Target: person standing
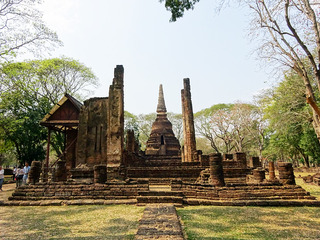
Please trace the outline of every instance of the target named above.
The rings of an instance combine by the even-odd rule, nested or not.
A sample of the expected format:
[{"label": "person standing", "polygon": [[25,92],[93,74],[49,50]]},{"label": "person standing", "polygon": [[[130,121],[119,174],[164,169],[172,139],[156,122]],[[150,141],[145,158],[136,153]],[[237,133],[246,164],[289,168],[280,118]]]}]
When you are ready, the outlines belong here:
[{"label": "person standing", "polygon": [[14,166],[13,173],[13,179],[11,180],[15,181],[16,177],[17,168],[18,167]]},{"label": "person standing", "polygon": [[22,179],[24,175],[24,170],[20,165],[17,169],[16,174],[16,186],[17,188],[22,185]]},{"label": "person standing", "polygon": [[4,179],[4,168],[3,170],[2,166],[0,166],[0,191],[3,191],[2,188],[3,183]]},{"label": "person standing", "polygon": [[23,180],[23,184],[26,184],[27,182],[28,176],[29,170],[30,172],[30,167],[28,163],[29,162],[26,162],[23,170],[24,170]]}]

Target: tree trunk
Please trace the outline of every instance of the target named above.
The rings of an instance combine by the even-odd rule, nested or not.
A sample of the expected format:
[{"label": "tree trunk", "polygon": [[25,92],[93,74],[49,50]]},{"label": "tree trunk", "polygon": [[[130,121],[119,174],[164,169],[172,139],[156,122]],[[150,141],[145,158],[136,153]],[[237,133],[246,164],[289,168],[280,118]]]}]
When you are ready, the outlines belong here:
[{"label": "tree trunk", "polygon": [[310,168],[309,157],[308,155],[303,154],[303,157],[305,165],[307,168]]}]

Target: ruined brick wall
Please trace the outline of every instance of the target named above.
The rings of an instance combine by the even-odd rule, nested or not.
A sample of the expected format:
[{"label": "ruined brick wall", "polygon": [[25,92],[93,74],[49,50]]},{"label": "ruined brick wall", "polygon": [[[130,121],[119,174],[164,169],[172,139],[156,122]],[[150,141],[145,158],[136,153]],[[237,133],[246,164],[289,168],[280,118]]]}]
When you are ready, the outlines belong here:
[{"label": "ruined brick wall", "polygon": [[119,166],[122,159],[124,142],[124,113],[123,78],[123,66],[119,65],[115,68],[113,83],[109,89],[109,98],[92,98],[85,101],[81,109],[79,117],[79,123],[76,160],[76,166],[79,164],[87,164],[91,166],[98,164],[107,164],[109,166]]},{"label": "ruined brick wall", "polygon": [[190,86],[190,82],[189,78],[185,78],[184,81],[184,89],[181,90],[182,108],[183,127],[184,143],[184,147],[183,162],[189,162],[196,161],[195,156],[196,148],[195,131],[194,126],[193,113],[191,97]]},{"label": "ruined brick wall", "polygon": [[106,133],[108,127],[107,120],[108,98],[92,98],[85,101],[82,107],[80,112],[79,123],[78,138],[77,143],[77,153],[76,166],[81,163],[82,164],[87,164],[92,166],[96,164],[106,163],[107,159],[106,153],[107,145]]}]

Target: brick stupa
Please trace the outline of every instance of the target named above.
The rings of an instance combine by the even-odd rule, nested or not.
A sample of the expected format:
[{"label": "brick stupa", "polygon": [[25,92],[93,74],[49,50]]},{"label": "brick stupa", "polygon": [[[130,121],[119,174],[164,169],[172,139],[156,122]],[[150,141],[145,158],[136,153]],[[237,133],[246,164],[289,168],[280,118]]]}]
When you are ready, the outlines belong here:
[{"label": "brick stupa", "polygon": [[159,88],[159,95],[157,109],[157,117],[153,124],[150,136],[147,142],[146,147],[145,154],[148,155],[171,156],[176,156],[180,155],[180,145],[178,140],[175,136],[173,131],[171,122],[167,119],[167,112],[164,99],[162,83]]}]

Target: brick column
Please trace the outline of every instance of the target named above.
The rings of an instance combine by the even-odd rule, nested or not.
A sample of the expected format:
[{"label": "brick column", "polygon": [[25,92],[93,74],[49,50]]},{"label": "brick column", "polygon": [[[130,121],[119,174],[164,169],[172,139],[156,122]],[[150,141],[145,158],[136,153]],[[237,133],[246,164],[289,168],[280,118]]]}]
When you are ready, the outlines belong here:
[{"label": "brick column", "polygon": [[55,179],[54,179],[56,182],[65,181],[67,180],[67,174],[66,161],[60,160],[57,163],[57,167],[55,173]]},{"label": "brick column", "polygon": [[271,161],[268,163],[269,167],[269,178],[272,182],[273,181],[276,179],[275,174],[275,170],[274,163],[275,162]]},{"label": "brick column", "polygon": [[247,166],[246,153],[241,152],[237,152],[236,154],[235,152],[235,160],[240,164],[238,165],[242,168],[247,168]]},{"label": "brick column", "polygon": [[281,183],[291,185],[295,185],[295,177],[293,171],[292,163],[280,162],[278,163],[279,177]]},{"label": "brick column", "polygon": [[261,167],[261,163],[259,157],[251,157],[249,160],[249,167],[252,168],[256,168]]},{"label": "brick column", "polygon": [[254,181],[259,183],[264,181],[265,179],[265,170],[262,169],[262,168],[258,168],[253,170]]},{"label": "brick column", "polygon": [[181,90],[182,110],[183,127],[184,145],[184,155],[183,153],[184,158],[183,161],[186,162],[191,162],[196,161],[198,160],[194,158],[198,156],[193,154],[196,152],[195,127],[194,129],[194,126],[193,111],[191,97],[190,85],[190,81],[189,78],[185,78],[184,80],[183,78],[184,84],[184,89]]},{"label": "brick column", "polygon": [[28,180],[30,184],[34,184],[38,182],[39,182],[41,170],[42,165],[40,161],[32,161],[31,166],[30,172],[29,172],[28,176]]},{"label": "brick column", "polygon": [[107,166],[105,165],[95,165],[94,168],[94,183],[98,183],[103,184],[107,181]]},{"label": "brick column", "polygon": [[209,155],[210,173],[210,178],[209,182],[213,185],[216,186],[223,186],[225,185],[223,171],[222,161],[222,157],[220,153],[214,153],[216,154],[211,154]]}]

